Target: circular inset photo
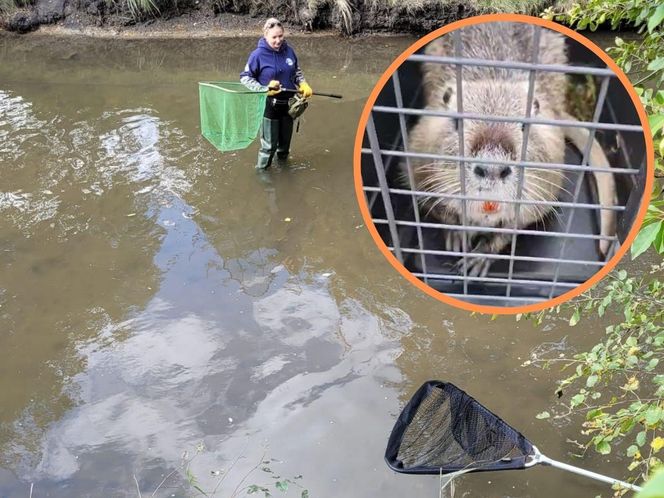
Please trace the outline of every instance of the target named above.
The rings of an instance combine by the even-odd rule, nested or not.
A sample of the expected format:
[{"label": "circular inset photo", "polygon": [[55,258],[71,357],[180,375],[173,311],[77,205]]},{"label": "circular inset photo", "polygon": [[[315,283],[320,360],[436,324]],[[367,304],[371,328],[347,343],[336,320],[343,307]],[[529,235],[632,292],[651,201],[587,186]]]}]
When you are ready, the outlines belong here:
[{"label": "circular inset photo", "polygon": [[645,214],[653,179],[653,151],[645,112],[627,78],[600,48],[576,32],[542,19],[515,15],[489,15],[467,19],[444,27],[419,40],[395,60],[376,85],[363,111],[356,139],[354,161],[356,190],[362,214],[379,248],[406,278],[440,300],[468,310],[495,313],[519,313],[551,307],[584,291],[608,273],[628,249]]}]

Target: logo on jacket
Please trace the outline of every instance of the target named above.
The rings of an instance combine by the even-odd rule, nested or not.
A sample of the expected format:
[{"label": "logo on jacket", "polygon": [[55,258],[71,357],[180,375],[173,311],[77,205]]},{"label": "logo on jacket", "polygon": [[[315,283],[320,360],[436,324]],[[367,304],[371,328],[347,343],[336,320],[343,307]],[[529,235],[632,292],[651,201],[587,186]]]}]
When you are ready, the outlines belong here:
[{"label": "logo on jacket", "polygon": [[286,63],[290,66],[292,66],[294,63],[294,61],[290,58],[286,58]]}]

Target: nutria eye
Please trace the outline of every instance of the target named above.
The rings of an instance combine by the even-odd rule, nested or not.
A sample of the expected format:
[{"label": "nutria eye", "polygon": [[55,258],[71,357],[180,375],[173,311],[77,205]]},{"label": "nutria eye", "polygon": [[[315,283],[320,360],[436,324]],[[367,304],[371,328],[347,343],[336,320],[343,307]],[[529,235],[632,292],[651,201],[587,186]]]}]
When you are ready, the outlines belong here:
[{"label": "nutria eye", "polygon": [[500,172],[500,177],[501,179],[505,179],[507,177],[512,173],[512,169],[508,166],[504,166]]}]

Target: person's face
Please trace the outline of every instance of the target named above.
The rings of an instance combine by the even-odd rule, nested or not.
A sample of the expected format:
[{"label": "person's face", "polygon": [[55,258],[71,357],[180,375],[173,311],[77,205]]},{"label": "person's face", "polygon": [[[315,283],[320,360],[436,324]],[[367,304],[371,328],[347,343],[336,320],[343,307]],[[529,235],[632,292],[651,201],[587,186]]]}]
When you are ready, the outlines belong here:
[{"label": "person's face", "polygon": [[277,50],[281,47],[284,39],[284,29],[280,26],[275,26],[268,29],[265,34],[265,38],[268,44],[272,49]]}]

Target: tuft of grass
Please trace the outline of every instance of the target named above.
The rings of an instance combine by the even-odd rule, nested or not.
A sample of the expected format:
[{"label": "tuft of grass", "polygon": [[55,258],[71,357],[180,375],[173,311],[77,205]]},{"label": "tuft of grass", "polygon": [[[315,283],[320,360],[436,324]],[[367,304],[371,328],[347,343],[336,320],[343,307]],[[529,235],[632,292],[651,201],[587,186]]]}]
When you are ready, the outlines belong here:
[{"label": "tuft of grass", "polygon": [[353,32],[352,25],[352,13],[351,4],[349,0],[334,0],[336,8],[340,15],[342,20],[344,30],[346,34],[350,34]]},{"label": "tuft of grass", "polygon": [[[140,20],[150,16],[160,16],[161,12],[157,4],[154,0],[107,0],[107,3],[120,11],[128,11],[131,16],[134,20]],[[8,1],[6,0],[0,0],[1,1]]]},{"label": "tuft of grass", "polygon": [[[344,34],[352,34],[354,30],[352,15],[353,5],[352,0],[308,0],[307,4],[310,10],[314,12],[319,12],[324,10],[324,7],[329,6],[333,14],[337,14],[341,20],[341,24],[340,28]],[[254,0],[249,0],[253,2]]]},{"label": "tuft of grass", "polygon": [[528,14],[533,15],[538,14],[553,3],[548,0],[476,0],[469,3],[474,8],[483,13],[509,13]]},{"label": "tuft of grass", "polygon": [[0,14],[3,14],[8,13],[12,11],[16,8],[13,0],[0,0]]},{"label": "tuft of grass", "polygon": [[133,17],[138,18],[142,17],[144,15],[159,15],[160,11],[156,4],[153,0],[124,0],[124,2],[128,8]]},{"label": "tuft of grass", "polygon": [[7,14],[15,11],[20,8],[26,7],[33,4],[33,0],[0,0],[0,14]]},{"label": "tuft of grass", "polygon": [[534,15],[538,14],[548,7],[555,3],[560,3],[561,0],[473,0],[462,2],[452,0],[368,0],[371,8],[375,9],[381,6],[385,6],[391,9],[397,9],[404,11],[408,14],[412,14],[431,6],[448,7],[454,10],[462,4],[468,11],[474,11],[478,13],[514,13]]}]

